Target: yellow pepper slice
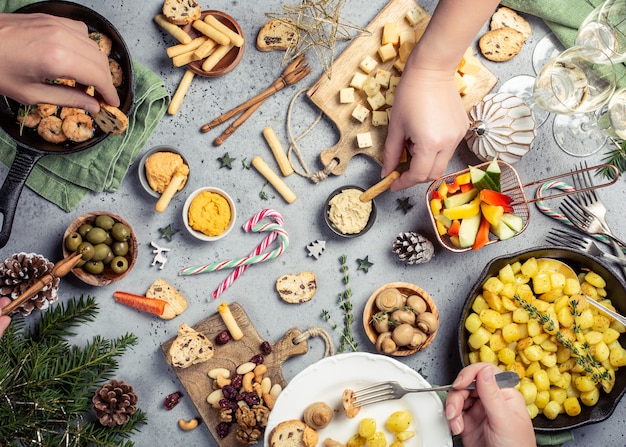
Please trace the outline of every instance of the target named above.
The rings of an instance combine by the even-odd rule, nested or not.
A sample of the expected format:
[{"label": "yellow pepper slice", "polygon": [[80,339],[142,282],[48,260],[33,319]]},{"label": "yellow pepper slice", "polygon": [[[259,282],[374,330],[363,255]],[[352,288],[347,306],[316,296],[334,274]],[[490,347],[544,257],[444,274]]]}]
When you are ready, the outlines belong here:
[{"label": "yellow pepper slice", "polygon": [[481,201],[478,195],[477,197],[470,202],[463,205],[451,208],[447,208],[443,210],[443,214],[451,220],[468,218],[477,215],[480,211],[480,205]]}]

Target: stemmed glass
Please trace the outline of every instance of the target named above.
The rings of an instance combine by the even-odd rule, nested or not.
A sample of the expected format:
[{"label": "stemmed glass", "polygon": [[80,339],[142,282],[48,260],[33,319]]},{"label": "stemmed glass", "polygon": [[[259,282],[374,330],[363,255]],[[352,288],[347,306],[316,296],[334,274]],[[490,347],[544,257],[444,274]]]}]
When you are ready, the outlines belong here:
[{"label": "stemmed glass", "polygon": [[575,41],[575,46],[583,46],[596,48],[602,51],[615,63],[626,61],[626,0],[607,0],[596,8],[588,15],[579,28]]},{"label": "stemmed glass", "polygon": [[547,64],[537,76],[534,86],[534,101],[544,109],[557,114],[553,123],[553,131],[555,139],[560,148],[570,155],[579,156],[586,156],[599,150],[606,140],[606,135],[597,128],[597,117],[592,113],[603,107],[609,100],[615,89],[616,84],[614,67],[610,58],[604,53],[596,48],[575,46],[566,50]]}]

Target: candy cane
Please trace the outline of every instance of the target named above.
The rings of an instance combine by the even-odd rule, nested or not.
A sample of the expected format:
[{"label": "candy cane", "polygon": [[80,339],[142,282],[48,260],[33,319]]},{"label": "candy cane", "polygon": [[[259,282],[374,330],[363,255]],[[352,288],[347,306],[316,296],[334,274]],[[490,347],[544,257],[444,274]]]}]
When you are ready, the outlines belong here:
[{"label": "candy cane", "polygon": [[[266,217],[272,218],[277,225],[284,225],[284,219],[277,211],[270,209],[264,209],[246,222],[243,226],[244,232],[250,232],[257,223]],[[213,299],[215,299],[223,293],[248,267],[248,265],[240,265],[224,280],[212,294]],[[266,249],[278,236],[277,232],[272,231],[254,250],[249,256],[257,256],[264,252]]]},{"label": "candy cane", "polygon": [[[265,224],[257,223],[260,217],[271,216],[277,221],[283,222],[282,216],[275,211],[271,210],[264,210],[258,216],[254,216],[244,227],[244,231],[261,232],[271,232],[250,256],[231,260],[183,268],[178,275],[192,275],[230,268],[246,267],[252,264],[266,261],[278,257],[288,248],[289,242],[288,234],[280,223],[267,223]],[[280,246],[268,253],[263,253],[263,248],[266,248],[276,237],[280,237]],[[238,276],[234,275],[220,287],[221,291],[216,290],[213,295],[215,297],[229,286]],[[240,270],[240,274],[245,270]]]}]

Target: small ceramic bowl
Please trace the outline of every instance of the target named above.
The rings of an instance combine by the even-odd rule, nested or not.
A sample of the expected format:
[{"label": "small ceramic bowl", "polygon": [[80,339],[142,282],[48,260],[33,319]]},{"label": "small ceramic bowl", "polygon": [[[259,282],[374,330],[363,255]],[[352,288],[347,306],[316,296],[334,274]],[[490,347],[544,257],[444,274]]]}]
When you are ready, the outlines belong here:
[{"label": "small ceramic bowl", "polygon": [[[234,69],[240,62],[244,54],[245,44],[240,47],[232,47],[211,70],[206,71],[201,68],[206,59],[190,62],[187,66],[190,70],[199,75],[210,77],[217,77],[228,73]],[[244,33],[237,21],[232,17],[224,12],[213,10],[206,10],[202,12],[201,18],[203,19],[210,14],[231,30],[243,37]],[[190,23],[183,28],[189,35],[195,38],[199,36],[199,32],[194,29]]]},{"label": "small ceramic bowl", "polygon": [[357,233],[343,233],[330,219],[329,215],[331,208],[330,201],[335,197],[339,195],[346,190],[355,189],[362,192],[366,190],[358,186],[350,185],[339,187],[329,195],[324,206],[324,219],[329,229],[339,236],[347,238],[351,238],[361,236],[371,229],[376,219],[377,212],[375,202],[371,200],[372,208],[367,223],[361,231]]},{"label": "small ceramic bowl", "polygon": [[[173,147],[165,145],[159,145],[161,146],[156,146],[148,150],[141,158],[138,168],[138,176],[141,184],[148,194],[157,198],[161,197],[161,194],[152,189],[147,178],[145,168],[146,160],[152,155],[159,152],[170,152],[181,156],[185,165],[190,166],[184,155],[177,149]],[[189,179],[187,179],[183,188],[176,192],[175,196],[181,193],[185,189]]]},{"label": "small ceramic bowl", "polygon": [[99,211],[85,214],[74,220],[67,228],[64,234],[62,244],[64,257],[70,256],[71,252],[67,248],[65,244],[66,239],[72,232],[77,232],[80,227],[85,224],[89,224],[93,225],[97,217],[103,215],[111,217],[116,222],[124,224],[130,231],[130,235],[128,239],[128,253],[124,256],[128,264],[128,268],[122,273],[118,273],[114,272],[110,265],[105,265],[104,270],[99,274],[93,274],[82,268],[80,265],[72,269],[73,274],[84,283],[95,286],[106,286],[125,277],[131,271],[135,264],[138,252],[138,243],[136,235],[129,223],[119,216],[105,211]]},{"label": "small ceramic bowl", "polygon": [[[186,200],[183,207],[182,214],[184,224],[189,233],[196,238],[203,241],[216,241],[226,236],[233,229],[236,219],[236,208],[234,203],[230,196],[224,191],[218,188],[212,187],[203,187],[192,192]],[[209,236],[200,231],[193,229],[189,223],[189,211],[191,204],[198,196],[204,192],[208,192],[217,194],[223,197],[228,203],[231,214],[229,224],[223,232],[215,236]]]},{"label": "small ceramic bowl", "polygon": [[[402,282],[387,283],[372,293],[365,306],[363,314],[363,324],[365,332],[372,343],[376,347],[378,352],[392,356],[407,356],[423,350],[431,344],[436,335],[439,322],[439,316],[437,308],[431,296],[424,290],[418,286],[410,283]],[[400,346],[388,352],[383,351],[377,342],[382,333],[387,332],[379,332],[374,325],[374,316],[378,314],[382,311],[385,317],[389,317],[394,310],[388,309],[381,310],[377,304],[377,299],[382,292],[391,292],[403,301],[399,308],[405,307],[407,301],[410,297],[415,295],[421,298],[425,304],[424,312],[429,312],[428,317],[433,318],[436,323],[436,327],[431,326],[432,330],[427,335],[425,341],[415,348],[411,348],[407,346]],[[420,311],[416,316],[416,322],[412,324],[416,329],[418,324]],[[393,307],[392,309],[400,310]]]}]

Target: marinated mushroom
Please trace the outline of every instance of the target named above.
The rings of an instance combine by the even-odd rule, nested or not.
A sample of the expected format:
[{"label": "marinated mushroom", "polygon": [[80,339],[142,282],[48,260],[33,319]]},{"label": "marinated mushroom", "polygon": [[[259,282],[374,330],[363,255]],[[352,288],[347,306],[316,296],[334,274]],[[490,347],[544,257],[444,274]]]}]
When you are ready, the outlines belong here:
[{"label": "marinated mushroom", "polygon": [[391,332],[385,332],[380,334],[377,338],[376,343],[376,350],[382,353],[387,354],[393,353],[397,349],[397,345],[393,339],[392,340]]},{"label": "marinated mushroom", "polygon": [[379,310],[386,311],[390,312],[396,309],[401,308],[404,304],[404,297],[398,289],[394,288],[390,288],[382,291],[377,295],[375,302],[376,306]]},{"label": "marinated mushroom", "polygon": [[413,337],[412,338],[410,342],[407,346],[408,348],[415,349],[419,349],[426,341],[428,337],[428,335],[418,329],[414,329]]},{"label": "marinated mushroom", "polygon": [[403,308],[395,311],[390,314],[389,320],[398,324],[402,324],[405,323],[409,324],[413,326],[416,321],[416,314],[411,310],[407,308]]},{"label": "marinated mushroom", "polygon": [[377,333],[381,333],[390,331],[389,319],[389,315],[386,311],[381,311],[377,313],[372,317],[372,324]]},{"label": "marinated mushroom", "polygon": [[416,315],[427,311],[427,304],[425,300],[421,296],[417,295],[412,295],[407,298],[406,302],[406,306],[410,307]]},{"label": "marinated mushroom", "polygon": [[429,312],[424,312],[418,315],[416,324],[418,329],[429,335],[435,332],[438,328],[438,319],[433,313]]},{"label": "marinated mushroom", "polygon": [[392,332],[392,338],[395,343],[400,347],[408,345],[411,341],[413,337],[414,328],[411,324],[404,323],[397,326]]}]

